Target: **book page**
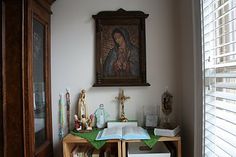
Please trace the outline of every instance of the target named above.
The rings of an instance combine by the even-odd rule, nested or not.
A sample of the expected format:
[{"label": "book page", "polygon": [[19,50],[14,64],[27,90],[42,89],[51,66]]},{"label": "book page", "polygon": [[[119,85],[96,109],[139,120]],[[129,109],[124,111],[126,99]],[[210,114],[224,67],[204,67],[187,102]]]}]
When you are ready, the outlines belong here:
[{"label": "book page", "polygon": [[113,127],[115,128],[107,128],[102,131],[100,131],[96,139],[96,140],[100,140],[115,139],[122,139],[122,128],[118,127]]},{"label": "book page", "polygon": [[102,136],[106,136],[117,135],[122,135],[122,128],[118,127],[113,127],[115,128],[108,128],[104,129]]},{"label": "book page", "polygon": [[129,139],[150,139],[150,137],[146,130],[140,127],[126,126],[122,128],[123,138],[124,139],[128,140]]}]

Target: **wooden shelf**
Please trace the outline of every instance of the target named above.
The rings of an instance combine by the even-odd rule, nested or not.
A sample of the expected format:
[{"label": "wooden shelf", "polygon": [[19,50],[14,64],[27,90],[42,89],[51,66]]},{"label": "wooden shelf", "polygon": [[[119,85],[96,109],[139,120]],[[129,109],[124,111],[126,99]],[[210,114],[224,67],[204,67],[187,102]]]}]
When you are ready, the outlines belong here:
[{"label": "wooden shelf", "polygon": [[[160,137],[158,141],[167,142],[173,142],[177,150],[177,157],[181,157],[182,156],[181,147],[181,138],[180,136],[177,136],[173,137]],[[126,148],[126,144],[128,143],[135,142],[143,142],[140,140],[122,140],[122,157],[126,157],[126,152],[127,152]]]},{"label": "wooden shelf", "polygon": [[[85,139],[77,136],[71,135],[73,134],[68,134],[63,140],[63,157],[70,157],[70,154],[72,150],[76,144],[89,144],[89,142]],[[118,157],[126,157],[126,144],[132,142],[143,142],[140,140],[108,140],[107,143],[117,143]],[[172,142],[175,144],[177,151],[178,157],[181,157],[181,138],[180,136],[176,136],[174,137],[160,137],[158,141],[168,142]]]},{"label": "wooden shelf", "polygon": [[[63,157],[70,157],[70,154],[72,150],[76,144],[89,144],[89,142],[85,139],[77,136],[71,135],[73,134],[68,134],[63,140]],[[118,157],[122,157],[121,146],[121,140],[109,140],[105,142],[108,143],[117,143]]]}]

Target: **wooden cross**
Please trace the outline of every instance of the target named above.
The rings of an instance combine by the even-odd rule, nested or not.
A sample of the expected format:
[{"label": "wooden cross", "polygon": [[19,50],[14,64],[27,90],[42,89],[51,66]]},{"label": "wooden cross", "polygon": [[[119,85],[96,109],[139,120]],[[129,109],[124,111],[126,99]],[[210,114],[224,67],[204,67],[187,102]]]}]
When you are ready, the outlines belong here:
[{"label": "wooden cross", "polygon": [[125,96],[124,94],[124,90],[122,89],[121,88],[121,92],[120,92],[118,97],[115,98],[119,101],[121,107],[120,114],[120,120],[123,122],[127,122],[128,120],[125,116],[124,107],[124,103],[127,99],[131,99],[130,98],[129,96]]}]

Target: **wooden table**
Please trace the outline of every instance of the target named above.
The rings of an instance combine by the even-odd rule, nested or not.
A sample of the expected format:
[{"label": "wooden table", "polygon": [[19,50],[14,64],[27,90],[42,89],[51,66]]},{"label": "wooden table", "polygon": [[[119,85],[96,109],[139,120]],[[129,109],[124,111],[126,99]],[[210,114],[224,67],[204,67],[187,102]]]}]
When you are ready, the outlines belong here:
[{"label": "wooden table", "polygon": [[[160,137],[158,141],[167,142],[173,142],[175,145],[177,149],[177,153],[178,157],[179,157],[183,156],[180,154],[182,154],[181,149],[181,138],[180,136],[177,136],[173,137]],[[126,148],[126,144],[132,142],[143,142],[140,140],[122,140],[122,157],[126,157],[126,152],[127,152]]]},{"label": "wooden table", "polygon": [[[75,145],[78,144],[88,144],[89,142],[85,139],[78,136],[75,136],[71,134],[68,134],[65,138],[64,136],[63,143],[63,157],[70,157],[71,152]],[[118,153],[118,157],[121,157],[122,153],[121,152],[121,140],[109,140],[105,142],[108,143],[117,143],[118,147],[117,145]]]}]

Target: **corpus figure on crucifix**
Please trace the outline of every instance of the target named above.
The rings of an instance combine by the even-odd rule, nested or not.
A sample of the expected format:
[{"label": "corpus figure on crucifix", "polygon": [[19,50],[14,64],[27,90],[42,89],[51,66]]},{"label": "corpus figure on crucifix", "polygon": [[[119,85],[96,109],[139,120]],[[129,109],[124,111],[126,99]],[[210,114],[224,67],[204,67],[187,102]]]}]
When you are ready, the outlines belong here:
[{"label": "corpus figure on crucifix", "polygon": [[118,100],[118,101],[121,107],[120,112],[120,121],[122,122],[126,122],[129,120],[125,117],[124,106],[124,102],[128,99],[130,99],[130,97],[124,95],[124,90],[120,90],[122,91],[120,92],[118,97],[115,98]]}]

